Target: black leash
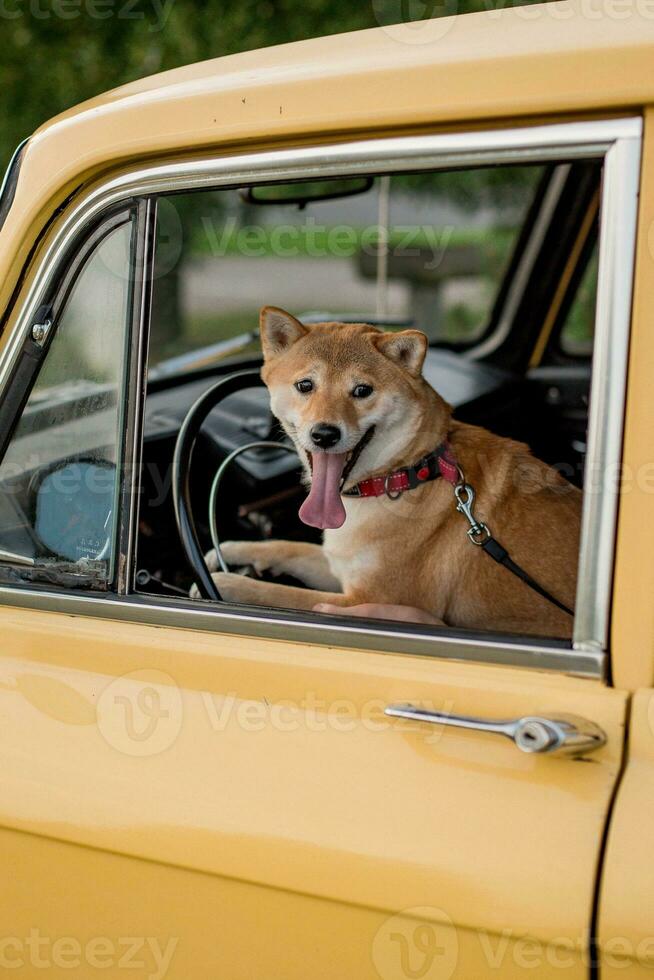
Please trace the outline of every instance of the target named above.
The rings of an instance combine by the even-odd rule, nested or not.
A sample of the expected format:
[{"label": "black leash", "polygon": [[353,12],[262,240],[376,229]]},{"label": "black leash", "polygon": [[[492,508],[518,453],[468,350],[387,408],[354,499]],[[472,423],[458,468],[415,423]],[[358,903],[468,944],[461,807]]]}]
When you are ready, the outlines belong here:
[{"label": "black leash", "polygon": [[453,488],[457,502],[457,510],[464,514],[471,526],[467,533],[472,543],[482,548],[495,561],[504,567],[542,597],[569,615],[574,617],[574,612],[549,593],[512,559],[506,549],[492,536],[490,531],[484,523],[476,520],[472,511],[475,495],[473,488],[462,480]]},{"label": "black leash", "polygon": [[481,546],[485,552],[491,556],[496,562],[502,565],[521,580],[534,591],[566,613],[573,616],[574,612],[562,603],[541,586],[523,569],[513,561],[504,547],[493,537],[489,537]]}]

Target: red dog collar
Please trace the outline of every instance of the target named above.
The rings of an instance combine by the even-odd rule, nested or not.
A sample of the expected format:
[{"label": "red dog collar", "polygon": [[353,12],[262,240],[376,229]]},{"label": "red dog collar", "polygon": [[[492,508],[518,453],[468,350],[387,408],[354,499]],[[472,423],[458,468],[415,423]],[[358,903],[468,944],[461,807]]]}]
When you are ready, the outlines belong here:
[{"label": "red dog collar", "polygon": [[385,494],[394,499],[406,491],[417,487],[422,484],[442,477],[453,486],[459,482],[460,478],[459,470],[449,443],[445,442],[411,466],[405,467],[388,474],[363,480],[350,489],[344,492],[343,496],[369,497],[380,496]]}]

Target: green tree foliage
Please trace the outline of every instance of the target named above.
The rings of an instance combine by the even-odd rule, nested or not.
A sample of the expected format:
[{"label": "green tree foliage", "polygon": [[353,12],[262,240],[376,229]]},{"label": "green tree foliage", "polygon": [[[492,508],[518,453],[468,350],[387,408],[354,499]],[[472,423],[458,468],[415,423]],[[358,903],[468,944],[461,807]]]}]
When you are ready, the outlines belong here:
[{"label": "green tree foliage", "polygon": [[295,0],[178,0],[0,0],[0,37],[3,43],[0,64],[0,170],[6,165],[16,145],[50,117],[86,99],[131,80],[182,65],[235,52],[312,37],[512,4],[512,0]]},{"label": "green tree foliage", "polygon": [[[133,80],[183,65],[247,50],[309,38],[511,5],[532,0],[352,0],[189,0],[0,0],[0,37],[3,42],[0,71],[0,178],[16,146],[47,119],[89,98]],[[181,329],[180,284],[186,262],[193,257],[193,240],[200,216],[212,215],[219,221],[221,202],[217,195],[185,196],[175,202],[179,255],[177,261],[159,274],[153,314],[162,346],[176,342]],[[491,171],[446,176],[442,191],[463,206],[475,208],[489,199],[501,203],[503,175]],[[408,191],[423,192],[424,177],[406,178]],[[518,173],[506,193],[514,195],[521,182]]]}]

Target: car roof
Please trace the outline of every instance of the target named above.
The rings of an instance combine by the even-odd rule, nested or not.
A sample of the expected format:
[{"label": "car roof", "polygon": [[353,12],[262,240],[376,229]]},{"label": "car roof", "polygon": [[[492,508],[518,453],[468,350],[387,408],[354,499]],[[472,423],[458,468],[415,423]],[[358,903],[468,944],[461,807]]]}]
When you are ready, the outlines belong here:
[{"label": "car roof", "polygon": [[481,12],[325,37],[233,55],[169,71],[116,88],[57,117],[39,129],[25,148],[12,208],[0,233],[0,282],[6,299],[7,252],[27,254],[37,224],[42,226],[71,192],[100,172],[134,161],[192,150],[266,146],[324,136],[382,134],[395,127],[444,127],[483,124],[496,120],[542,118],[549,115],[631,111],[654,102],[654,12],[645,0],[563,0],[559,2]]},{"label": "car roof", "polygon": [[497,117],[628,106],[654,102],[654,4],[648,17],[646,3],[633,2],[623,17],[624,0],[564,0],[557,2],[484,11],[324,37],[230,55],[154,75],[110,91],[55,118],[38,131],[40,137],[64,130],[93,129],[108,153],[121,128],[99,130],[104,121],[126,125],[137,115],[141,118],[137,140],[131,127],[125,131],[129,152],[157,150],[175,146],[302,132],[370,129],[391,124],[447,123]]}]

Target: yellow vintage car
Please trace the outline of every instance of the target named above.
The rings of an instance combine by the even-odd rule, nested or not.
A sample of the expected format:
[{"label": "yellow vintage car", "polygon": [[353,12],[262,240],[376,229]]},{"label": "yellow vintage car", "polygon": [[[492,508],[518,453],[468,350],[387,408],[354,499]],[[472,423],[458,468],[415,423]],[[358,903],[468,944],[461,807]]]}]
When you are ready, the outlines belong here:
[{"label": "yellow vintage car", "polygon": [[[407,980],[411,978],[645,978],[654,968],[654,231],[654,16],[648,4],[564,2],[391,26],[224,58],[133,83],[57,117],[25,142],[11,164],[0,197],[0,669],[1,970],[13,976],[166,978]],[[255,310],[265,303],[290,306],[297,315],[420,325],[432,340],[425,370],[463,418],[525,440],[585,490],[578,585],[572,638],[486,633],[226,604],[210,593],[203,553],[220,537],[297,535],[298,466],[276,432],[259,376]],[[193,581],[205,582],[200,601],[188,596]]]}]

